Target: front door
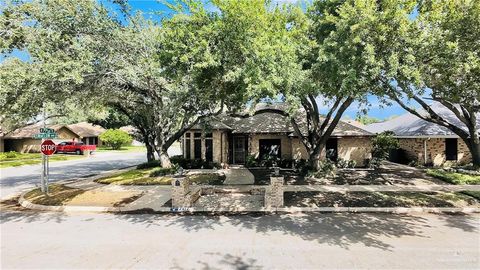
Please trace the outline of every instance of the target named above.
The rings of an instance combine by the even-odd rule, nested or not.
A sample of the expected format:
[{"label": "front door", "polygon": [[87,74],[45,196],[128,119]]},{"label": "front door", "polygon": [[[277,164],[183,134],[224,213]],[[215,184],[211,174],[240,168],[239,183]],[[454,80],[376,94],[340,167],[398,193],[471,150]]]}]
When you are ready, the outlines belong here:
[{"label": "front door", "polygon": [[245,162],[245,137],[243,136],[237,136],[233,137],[233,163],[236,164],[244,164]]}]

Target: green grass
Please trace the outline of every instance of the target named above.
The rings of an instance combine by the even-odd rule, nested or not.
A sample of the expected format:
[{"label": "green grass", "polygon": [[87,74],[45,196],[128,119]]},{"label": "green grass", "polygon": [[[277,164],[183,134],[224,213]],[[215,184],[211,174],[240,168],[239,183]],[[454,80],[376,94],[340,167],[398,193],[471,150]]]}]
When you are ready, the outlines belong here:
[{"label": "green grass", "polygon": [[204,173],[200,174],[196,174],[190,175],[187,176],[191,183],[198,184],[218,185],[222,185],[224,180],[225,180],[225,176],[223,174],[222,176],[216,173]]},{"label": "green grass", "polygon": [[26,199],[33,203],[37,204],[53,206],[59,206],[63,205],[70,200],[77,196],[81,194],[86,191],[80,189],[68,187],[63,185],[57,184],[50,184],[49,187],[49,195],[45,195],[45,194],[41,192],[40,188],[35,189],[26,193],[24,197]]},{"label": "green grass", "polygon": [[[153,175],[158,175],[158,171],[163,171],[163,168],[156,167],[154,168],[134,169],[122,173],[107,177],[94,180],[97,182],[102,184],[125,185],[171,185],[172,178],[168,176],[160,176],[156,177]],[[225,176],[221,176],[215,173],[203,173],[201,174],[196,174],[187,176],[191,183],[196,184],[200,184],[221,185],[225,179]]]},{"label": "green grass", "polygon": [[[0,153],[0,168],[13,167],[21,166],[26,165],[40,164],[42,161],[42,154],[38,153],[14,153],[8,152],[10,153]],[[78,155],[55,154],[55,155],[49,157],[49,161],[55,162],[56,161],[60,161],[73,160],[83,158],[86,156]]]},{"label": "green grass", "polygon": [[150,174],[159,168],[150,168],[148,169],[136,169],[125,172],[115,175],[95,180],[97,182],[103,184],[126,185],[170,185],[172,178],[167,176],[157,177],[151,177]]},{"label": "green grass", "polygon": [[122,146],[120,149],[114,150],[110,147],[104,146],[100,146],[102,147],[97,147],[96,151],[99,152],[119,151],[124,152],[141,152],[146,151],[146,150],[145,146]]},{"label": "green grass", "polygon": [[430,169],[428,170],[427,171],[427,175],[432,176],[444,181],[457,185],[469,184],[472,185],[480,184],[480,176],[478,175],[472,175],[453,172],[448,172],[440,170]]}]

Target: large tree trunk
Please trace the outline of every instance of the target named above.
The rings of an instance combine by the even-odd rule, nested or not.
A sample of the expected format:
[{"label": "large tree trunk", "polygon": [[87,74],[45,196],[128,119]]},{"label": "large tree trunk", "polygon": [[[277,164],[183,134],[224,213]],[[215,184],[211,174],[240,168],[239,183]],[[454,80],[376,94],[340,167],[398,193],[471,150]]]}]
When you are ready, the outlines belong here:
[{"label": "large tree trunk", "polygon": [[320,169],[321,159],[321,153],[325,145],[319,144],[309,153],[309,164],[314,171],[318,171]]},{"label": "large tree trunk", "polygon": [[475,169],[480,169],[480,143],[476,142],[475,141],[475,140],[471,138],[469,141],[466,141],[468,147],[470,151],[472,156],[472,160],[473,166]]},{"label": "large tree trunk", "polygon": [[167,151],[168,149],[168,147],[162,146],[157,149],[157,154],[158,154],[162,169],[163,168],[171,168],[172,166],[172,162],[171,164],[170,158]]},{"label": "large tree trunk", "polygon": [[147,161],[149,162],[155,160],[154,152],[154,147],[148,142],[146,142],[145,145],[146,145],[147,153]]}]

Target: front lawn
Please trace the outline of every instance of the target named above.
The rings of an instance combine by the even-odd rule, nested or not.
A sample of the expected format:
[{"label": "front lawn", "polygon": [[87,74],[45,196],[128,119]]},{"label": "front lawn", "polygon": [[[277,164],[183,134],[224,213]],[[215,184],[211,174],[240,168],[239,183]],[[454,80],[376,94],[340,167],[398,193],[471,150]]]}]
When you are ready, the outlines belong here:
[{"label": "front lawn", "polygon": [[427,175],[432,176],[444,181],[457,185],[464,185],[462,184],[475,185],[480,184],[480,175],[472,175],[455,172],[448,172],[443,170],[435,169],[431,169],[427,170]]},{"label": "front lawn", "polygon": [[[42,153],[26,153],[8,152],[6,153],[0,153],[0,168],[15,167],[25,165],[29,165],[38,164],[42,162]],[[56,161],[60,161],[73,160],[83,158],[86,156],[77,155],[59,154],[55,154],[49,157],[49,161],[55,162]]]},{"label": "front lawn", "polygon": [[26,193],[24,198],[33,203],[37,204],[53,206],[59,206],[64,205],[75,197],[85,192],[85,190],[78,189],[76,188],[68,187],[64,185],[56,184],[50,184],[49,187],[49,194],[47,195],[41,192],[41,188],[37,188]]},{"label": "front lawn", "polygon": [[[173,173],[169,169],[165,169],[158,167],[145,168],[141,165],[140,169],[135,169],[111,176],[95,180],[95,182],[103,184],[126,185],[170,185],[173,178],[168,175]],[[221,175],[211,172],[203,172],[188,175],[186,176],[191,182],[193,184],[221,185],[225,179],[225,175]]]},{"label": "front lawn", "polygon": [[458,193],[432,192],[350,192],[343,193],[336,192],[285,192],[285,206],[304,207],[454,207],[479,206],[478,200],[464,194]]},{"label": "front lawn", "polygon": [[128,171],[115,175],[95,180],[97,182],[103,184],[126,185],[170,185],[173,178],[165,176],[155,177],[150,174],[154,174],[156,170],[161,168],[149,168],[147,169],[135,169]]}]

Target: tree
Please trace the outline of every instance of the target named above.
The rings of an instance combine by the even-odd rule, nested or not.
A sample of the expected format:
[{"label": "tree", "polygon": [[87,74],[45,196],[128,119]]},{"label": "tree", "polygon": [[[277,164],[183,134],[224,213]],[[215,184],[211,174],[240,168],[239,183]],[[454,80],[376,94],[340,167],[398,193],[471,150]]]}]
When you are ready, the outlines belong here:
[{"label": "tree", "polygon": [[109,146],[114,150],[117,150],[121,148],[121,146],[129,144],[132,142],[132,138],[127,132],[117,129],[109,129],[103,133],[99,136],[103,143]]},{"label": "tree", "polygon": [[[446,1],[419,1],[417,18],[411,22],[408,32],[398,32],[397,35],[404,41],[393,50],[399,55],[399,59],[409,59],[409,65],[400,62],[395,76],[388,76],[383,79],[383,83],[389,90],[389,97],[398,103],[404,109],[422,119],[447,128],[459,136],[466,144],[472,155],[474,167],[480,168],[480,80],[480,24],[480,1],[458,1],[448,0]],[[433,109],[425,97],[442,105],[460,120],[465,127],[459,126],[448,117],[443,116]],[[418,105],[423,111],[417,110],[413,105]],[[411,100],[413,104],[406,103],[406,99]]]},{"label": "tree", "polygon": [[[376,48],[377,40],[383,40],[389,38],[389,34],[401,24],[406,24],[402,21],[391,21],[392,13],[400,14],[413,7],[406,1],[326,1],[320,0],[314,2],[310,8],[307,17],[298,14],[293,20],[294,27],[290,32],[294,40],[290,42],[298,49],[296,58],[298,70],[294,74],[296,81],[292,87],[283,89],[282,93],[286,100],[295,106],[286,114],[290,116],[296,134],[300,139],[307,150],[311,165],[316,171],[320,166],[321,155],[328,140],[347,108],[355,101],[368,109],[368,102],[367,98],[369,94],[379,94],[385,92],[378,79],[388,67],[388,63],[381,61],[377,54],[383,55],[388,52]],[[326,108],[326,114],[321,116],[321,104]],[[319,103],[319,96],[323,101]]]},{"label": "tree", "polygon": [[381,122],[381,120],[375,117],[371,117],[367,115],[363,115],[356,118],[356,120],[364,125],[369,125],[369,124]]},{"label": "tree", "polygon": [[388,158],[391,150],[394,150],[399,148],[399,144],[398,139],[394,138],[394,133],[390,131],[386,131],[379,134],[372,140],[372,157],[377,159],[380,160],[384,160]]},{"label": "tree", "polygon": [[[146,144],[154,148],[160,158],[163,167],[171,167],[167,151],[168,147],[203,118],[219,113],[226,108],[234,110],[244,104],[249,99],[271,89],[276,75],[275,57],[280,53],[274,51],[269,45],[273,42],[281,43],[275,39],[272,25],[278,27],[279,10],[270,8],[262,1],[213,1],[221,12],[206,12],[201,2],[186,1],[172,18],[163,18],[161,24],[145,19],[139,14],[125,14],[126,22],[121,24],[114,12],[93,1],[56,0],[9,4],[2,15],[8,29],[5,33],[12,33],[4,46],[7,50],[18,49],[27,51],[31,57],[29,62],[8,61],[8,65],[2,65],[0,79],[6,84],[5,96],[11,97],[12,106],[27,110],[28,104],[15,100],[24,93],[36,97],[43,102],[47,100],[56,104],[67,98],[74,100],[93,99],[97,102],[117,108],[127,115],[136,128],[145,127],[145,137],[155,140]],[[40,102],[35,102],[26,116],[32,118],[39,113]]]}]

